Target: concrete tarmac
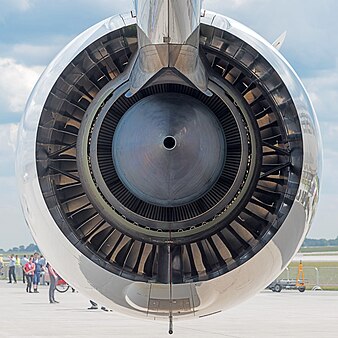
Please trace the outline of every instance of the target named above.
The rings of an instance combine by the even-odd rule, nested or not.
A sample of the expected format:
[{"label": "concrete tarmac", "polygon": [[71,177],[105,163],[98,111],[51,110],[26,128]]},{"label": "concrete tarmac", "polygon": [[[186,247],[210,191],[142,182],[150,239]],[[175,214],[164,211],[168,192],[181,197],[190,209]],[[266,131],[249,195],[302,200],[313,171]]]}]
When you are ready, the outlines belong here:
[{"label": "concrete tarmac", "polygon": [[[277,337],[300,338],[338,337],[338,292],[312,291],[301,292],[284,290],[280,293],[274,293],[270,291],[264,291],[246,302],[225,312],[201,319],[174,322],[174,338],[217,338],[221,337],[240,338],[273,338]],[[121,338],[126,337],[155,338],[168,337],[168,326],[166,322],[147,320],[140,320],[123,316],[113,312],[105,312],[101,310],[87,310],[90,302],[83,295],[69,291],[63,294],[56,292],[56,297],[61,304],[48,304],[48,287],[40,286],[40,294],[26,294],[24,283],[8,284],[4,281],[0,281],[0,337],[79,337],[84,338],[117,337]]]}]

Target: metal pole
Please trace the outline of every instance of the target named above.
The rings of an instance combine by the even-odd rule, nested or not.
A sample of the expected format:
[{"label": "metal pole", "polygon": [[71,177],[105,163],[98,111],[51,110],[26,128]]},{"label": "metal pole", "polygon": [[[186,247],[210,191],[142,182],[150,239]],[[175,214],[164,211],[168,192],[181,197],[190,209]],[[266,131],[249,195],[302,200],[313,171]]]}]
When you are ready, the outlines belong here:
[{"label": "metal pole", "polygon": [[319,271],[317,267],[315,267],[316,275],[316,286],[319,286]]}]

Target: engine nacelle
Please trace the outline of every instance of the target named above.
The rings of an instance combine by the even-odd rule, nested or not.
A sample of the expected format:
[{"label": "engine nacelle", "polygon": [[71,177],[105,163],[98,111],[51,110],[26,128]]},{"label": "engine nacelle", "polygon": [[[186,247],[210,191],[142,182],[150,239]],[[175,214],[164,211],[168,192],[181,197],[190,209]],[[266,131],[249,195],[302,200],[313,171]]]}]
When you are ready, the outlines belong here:
[{"label": "engine nacelle", "polygon": [[[275,48],[251,30],[231,19],[206,11],[199,19],[200,1],[191,1],[192,12],[178,6],[184,2],[170,1],[174,8],[146,7],[147,1],[136,1],[137,19],[129,15],[111,17],[92,27],[73,40],[48,66],[32,92],[20,128],[17,164],[17,172],[24,214],[39,247],[61,276],[77,289],[106,307],[134,316],[166,318],[172,316],[179,318],[201,317],[229,308],[261,290],[280,274],[298,250],[309,229],[318,198],[321,149],[319,129],[313,108],[306,92],[295,72]],[[173,22],[187,27],[166,32],[156,30],[172,28]],[[165,11],[178,17],[167,25],[161,25],[168,16]],[[180,20],[181,15],[191,20]]]}]

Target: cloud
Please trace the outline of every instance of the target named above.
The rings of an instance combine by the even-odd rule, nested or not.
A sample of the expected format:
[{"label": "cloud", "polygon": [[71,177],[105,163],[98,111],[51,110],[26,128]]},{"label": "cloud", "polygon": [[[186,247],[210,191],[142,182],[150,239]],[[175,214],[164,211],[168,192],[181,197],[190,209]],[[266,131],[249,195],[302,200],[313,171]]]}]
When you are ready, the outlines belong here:
[{"label": "cloud", "polygon": [[0,248],[7,249],[14,246],[27,245],[33,242],[33,240],[29,230],[25,222],[21,209],[16,184],[16,180],[14,176],[6,177],[0,177],[0,207],[1,221],[0,244]]},{"label": "cloud", "polygon": [[18,10],[21,11],[26,11],[33,7],[37,0],[9,0],[11,1],[4,0],[0,0],[0,2],[1,10],[6,13],[6,12]]},{"label": "cloud", "polygon": [[329,70],[316,71],[312,74],[304,79],[304,83],[308,91],[318,115],[319,120],[324,122],[327,121],[337,121],[338,113],[338,105],[336,104],[338,101],[338,59],[336,59],[335,65]]},{"label": "cloud", "polygon": [[324,155],[323,165],[322,180],[321,185],[322,189],[321,189],[323,193],[326,193],[337,194],[338,197],[338,186],[337,173],[338,155],[338,151],[329,149],[324,145],[323,149]]},{"label": "cloud", "polygon": [[330,33],[338,30],[338,22],[335,15],[337,8],[337,4],[336,0],[327,0],[321,2],[316,0],[300,1],[286,0],[277,2],[269,0],[236,0],[232,1],[216,0],[205,0],[204,7],[208,9],[230,17],[241,22],[256,31],[269,41],[273,42],[283,31],[287,30],[287,36],[281,51],[286,57],[301,76],[307,74],[318,69],[329,69],[334,67],[336,55],[336,49],[331,46],[338,46],[338,35]]},{"label": "cloud", "polygon": [[3,148],[4,145],[10,149],[10,152],[15,152],[16,148],[16,144],[18,132],[18,124],[10,123],[12,124],[0,125],[0,138],[2,141],[0,149],[0,158],[4,155],[3,151],[4,147]]},{"label": "cloud", "polygon": [[337,192],[332,194],[321,194],[317,211],[314,220],[313,224],[307,237],[310,238],[325,238],[329,239],[332,238],[336,238],[338,234],[337,228],[338,224],[337,223],[337,219],[334,215],[336,214],[338,202],[338,196]]},{"label": "cloud", "polygon": [[235,7],[237,10],[242,7],[246,7],[250,6],[254,4],[268,2],[268,0],[233,0],[228,4],[224,3],[226,2],[222,0],[204,0],[203,4],[203,8],[207,9],[216,7],[219,10],[227,8],[231,6],[233,8]]},{"label": "cloud", "polygon": [[40,42],[40,43],[29,44],[27,43],[0,43],[0,58],[7,58],[14,59],[16,63],[27,66],[46,65],[50,63],[57,54],[62,49],[71,41],[73,37],[67,36],[53,36],[49,38],[49,42],[44,44]]},{"label": "cloud", "polygon": [[32,8],[37,0],[9,0],[11,1],[5,0],[0,0],[0,9],[1,7],[0,16],[0,24],[2,24],[6,22],[6,18],[7,20],[12,16],[19,11],[24,13],[28,11],[28,10]]},{"label": "cloud", "polygon": [[317,230],[317,224],[324,225],[323,229],[318,228],[318,232],[311,232],[309,235],[319,237],[327,237],[327,235],[320,235],[320,232],[330,228],[331,233],[334,238],[338,235],[338,232],[334,226],[334,209],[338,206],[333,204],[338,201],[338,181],[336,176],[338,164],[338,150],[336,145],[338,140],[338,106],[334,103],[338,101],[338,63],[337,61],[335,67],[330,70],[325,70],[313,72],[310,76],[304,79],[304,83],[307,89],[315,108],[319,122],[322,136],[323,148],[323,167],[321,183],[321,199],[319,205],[319,211],[315,222]]},{"label": "cloud", "polygon": [[29,95],[44,68],[38,66],[32,67],[28,67],[18,63],[14,59],[4,58],[0,58],[0,114],[3,112],[22,113]]},{"label": "cloud", "polygon": [[0,40],[2,44],[44,44],[52,46],[55,35],[71,38],[76,36],[89,27],[102,20],[108,17],[122,13],[129,12],[133,7],[131,0],[126,2],[122,1],[100,0],[95,1],[87,0],[76,0],[72,1],[60,0],[56,1],[36,0],[0,0]]},{"label": "cloud", "polygon": [[18,124],[10,123],[12,124],[0,124],[0,138],[1,142],[0,149],[0,176],[13,176],[15,171],[15,155],[17,138],[18,130]]},{"label": "cloud", "polygon": [[[33,241],[28,228],[25,224],[25,221],[21,210],[15,176],[15,155],[18,130],[18,124],[0,124],[0,188],[0,208],[1,220],[0,247],[6,249],[13,246],[17,246],[22,244],[27,245]],[[6,230],[10,227],[10,231]]]},{"label": "cloud", "polygon": [[15,7],[16,5],[18,9],[24,11],[30,9],[34,2],[35,1],[29,0],[11,0],[11,1]]},{"label": "cloud", "polygon": [[[13,232],[6,237],[0,234],[0,248],[29,243],[31,239],[24,224],[16,194],[14,174],[15,145],[17,125],[9,122],[17,121],[24,109],[25,102],[39,75],[44,67],[32,65],[46,65],[53,57],[70,39],[97,22],[112,15],[128,12],[133,8],[132,1],[91,0],[57,1],[33,0],[0,0],[0,120],[7,123],[0,126],[0,212],[4,223],[13,225]],[[338,182],[335,176],[338,165],[338,152],[335,148],[338,138],[338,74],[337,55],[338,35],[333,33],[338,29],[336,15],[338,4],[337,0],[327,0],[321,2],[316,0],[300,1],[286,0],[282,2],[267,0],[205,0],[203,7],[233,18],[250,27],[272,43],[285,29],[288,33],[282,52],[301,76],[315,105],[323,133],[324,161],[321,197],[318,213],[309,237],[336,237],[338,233],[334,219],[338,203]],[[25,234],[29,239],[21,241],[17,234]],[[1,120],[2,115],[7,117]]]}]

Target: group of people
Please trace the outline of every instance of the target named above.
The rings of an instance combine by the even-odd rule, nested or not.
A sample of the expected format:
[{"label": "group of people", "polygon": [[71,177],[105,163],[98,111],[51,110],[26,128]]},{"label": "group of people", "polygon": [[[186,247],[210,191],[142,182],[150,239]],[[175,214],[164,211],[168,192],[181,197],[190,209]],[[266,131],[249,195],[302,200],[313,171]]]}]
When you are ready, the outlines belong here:
[{"label": "group of people", "polygon": [[[26,286],[26,293],[39,293],[38,288],[40,282],[41,274],[48,272],[49,278],[49,303],[60,303],[56,301],[54,296],[56,285],[58,279],[58,275],[52,267],[46,260],[44,257],[37,252],[36,252],[28,258],[25,254],[21,259],[20,264],[22,268],[23,282]],[[14,257],[12,254],[9,258],[9,269],[8,276],[9,280],[8,283],[17,283],[15,268],[18,262],[18,257]]]},{"label": "group of people", "polygon": [[[43,256],[39,257],[41,256],[37,252],[32,255],[28,258],[24,256],[21,261],[21,265],[23,269],[23,280],[24,284],[27,280],[26,292],[31,293],[38,293],[38,286],[40,282],[41,272],[45,271],[46,269],[46,261]],[[32,289],[32,285],[33,287],[33,292]]]},{"label": "group of people", "polygon": [[[47,272],[49,276],[49,301],[51,304],[58,303],[55,299],[54,295],[57,283],[59,276],[52,267],[46,260],[44,257],[37,252],[36,252],[28,258],[25,254],[21,259],[17,256],[11,255],[9,257],[8,283],[17,283],[16,272],[16,266],[21,266],[22,270],[22,280],[25,285],[26,283],[26,293],[39,293],[38,288],[40,282],[41,274]],[[95,310],[99,308],[98,304],[91,300],[90,301],[91,306],[87,309],[91,310]],[[0,274],[4,265],[2,260],[0,260]],[[102,305],[101,308],[104,311],[112,311],[103,306]],[[74,288],[72,288],[72,292],[76,292]],[[43,283],[44,285],[44,278]]]},{"label": "group of people", "polygon": [[[21,265],[23,279],[23,283],[27,283],[26,292],[33,293],[33,292],[38,293],[38,286],[40,282],[40,278],[41,274],[46,268],[46,261],[43,256],[36,252],[28,259],[26,255],[22,256],[21,261],[18,256],[10,255],[9,260],[9,267],[8,276],[9,280],[8,283],[17,283],[16,272],[16,265]],[[32,292],[32,285],[34,290]]]}]

